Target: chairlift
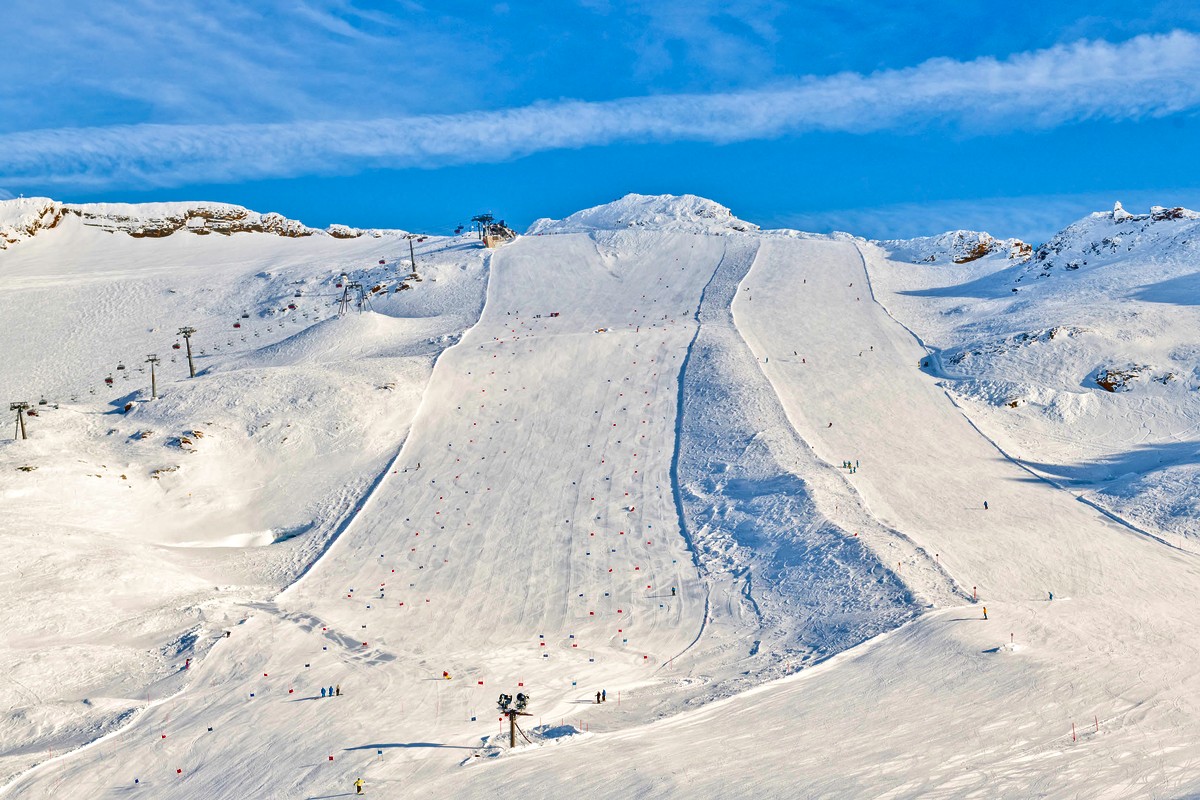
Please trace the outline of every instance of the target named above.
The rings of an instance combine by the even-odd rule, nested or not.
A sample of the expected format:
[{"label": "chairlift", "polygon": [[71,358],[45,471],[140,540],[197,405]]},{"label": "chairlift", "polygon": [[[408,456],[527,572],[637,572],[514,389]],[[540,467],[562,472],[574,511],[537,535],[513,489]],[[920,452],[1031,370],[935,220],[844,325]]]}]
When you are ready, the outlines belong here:
[{"label": "chairlift", "polygon": [[38,405],[46,405],[49,403],[43,395],[38,402]]},{"label": "chairlift", "polygon": [[243,319],[248,319],[250,316],[248,312],[247,311],[243,311],[241,317]]},{"label": "chairlift", "polygon": [[296,310],[297,306],[293,303],[292,303],[288,305],[288,309],[291,310]]},{"label": "chairlift", "polygon": [[299,289],[294,293],[294,297],[298,298],[302,297],[302,293]]},{"label": "chairlift", "polygon": [[105,384],[109,386],[113,385],[113,377],[110,375],[104,379]]},{"label": "chairlift", "polygon": [[122,364],[124,363],[119,363],[116,369],[119,370],[124,370],[125,368],[126,367]]},{"label": "chairlift", "polygon": [[177,350],[181,349],[181,347],[180,343],[176,342],[172,345],[172,349]]},{"label": "chairlift", "polygon": [[241,327],[241,323],[239,322],[235,322],[232,326],[236,329],[240,329]]},{"label": "chairlift", "polygon": [[381,265],[385,265],[386,263],[385,259],[380,259],[378,263]]}]

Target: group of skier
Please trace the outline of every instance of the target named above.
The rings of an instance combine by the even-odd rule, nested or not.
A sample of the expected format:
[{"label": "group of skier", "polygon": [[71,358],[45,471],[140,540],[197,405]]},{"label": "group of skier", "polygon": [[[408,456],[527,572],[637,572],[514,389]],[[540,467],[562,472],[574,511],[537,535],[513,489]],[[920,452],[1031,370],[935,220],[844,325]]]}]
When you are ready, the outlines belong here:
[{"label": "group of skier", "polygon": [[321,697],[332,697],[341,695],[340,684],[335,685],[337,686],[330,686],[327,690],[325,687],[321,687],[320,691],[321,693]]}]

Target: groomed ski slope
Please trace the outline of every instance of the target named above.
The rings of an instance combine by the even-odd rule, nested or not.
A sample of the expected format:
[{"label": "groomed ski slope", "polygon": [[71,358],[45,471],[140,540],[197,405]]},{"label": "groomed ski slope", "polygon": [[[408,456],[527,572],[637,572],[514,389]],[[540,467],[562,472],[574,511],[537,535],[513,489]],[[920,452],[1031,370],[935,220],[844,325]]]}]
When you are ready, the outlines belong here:
[{"label": "groomed ski slope", "polygon": [[[879,518],[878,542],[893,528],[912,542],[894,568],[939,601],[978,586],[980,603],[961,600],[789,678],[652,723],[653,715],[684,710],[689,681],[721,665],[686,660],[705,619],[704,587],[680,531],[670,482],[679,368],[696,327],[691,313],[728,246],[723,237],[659,233],[597,240],[581,235],[528,238],[497,255],[483,318],[437,365],[401,456],[352,524],[308,576],[274,603],[257,605],[195,671],[187,691],[150,709],[122,734],[33,771],[9,789],[10,796],[319,797],[346,795],[359,775],[374,796],[493,797],[497,791],[528,796],[654,797],[941,796],[1178,796],[1198,788],[1197,748],[1187,731],[1197,718],[1195,558],[1131,531],[1014,465],[980,435],[918,365],[924,351],[871,295],[862,258],[853,243],[764,237],[733,306],[734,321],[796,432],[833,475],[845,459],[860,464],[858,472],[813,482],[816,506],[834,523],[857,533],[862,506]],[[478,739],[499,732],[493,700],[523,682],[533,697],[531,726],[575,723],[599,733],[496,758]],[[848,480],[862,503],[830,500],[826,488]],[[340,683],[346,696],[322,701],[316,687]],[[587,701],[597,688],[608,688],[611,702],[598,708]]]},{"label": "groomed ski slope", "polygon": [[[851,478],[876,512],[938,554],[961,584],[979,586],[980,603],[942,609],[812,669],[694,712],[557,751],[540,751],[493,767],[489,782],[514,792],[564,793],[593,797],[1079,797],[1182,796],[1197,790],[1199,749],[1189,732],[1197,715],[1195,558],[1129,531],[1002,458],[916,366],[923,351],[871,296],[859,252],[851,243],[766,240],[734,306],[734,316],[802,436],[835,467],[848,458],[862,467]],[[486,791],[471,775],[450,775],[431,790],[431,796],[485,797]]]},{"label": "groomed ski slope", "polygon": [[[495,696],[525,684],[546,723],[592,717],[578,702],[608,685],[629,695],[695,640],[704,622],[706,596],[679,530],[669,474],[680,364],[695,327],[691,315],[725,248],[721,237],[670,235],[637,236],[622,247],[600,248],[587,235],[539,237],[503,252],[481,321],[439,360],[405,446],[389,474],[319,564],[275,603],[261,604],[196,668],[187,692],[150,710],[126,732],[72,759],[50,764],[13,789],[17,796],[49,789],[97,792],[133,784],[176,797],[307,796],[343,787],[364,770],[372,784],[409,785],[426,773],[438,774],[496,730]],[[341,684],[347,696],[321,703],[318,687]]]}]

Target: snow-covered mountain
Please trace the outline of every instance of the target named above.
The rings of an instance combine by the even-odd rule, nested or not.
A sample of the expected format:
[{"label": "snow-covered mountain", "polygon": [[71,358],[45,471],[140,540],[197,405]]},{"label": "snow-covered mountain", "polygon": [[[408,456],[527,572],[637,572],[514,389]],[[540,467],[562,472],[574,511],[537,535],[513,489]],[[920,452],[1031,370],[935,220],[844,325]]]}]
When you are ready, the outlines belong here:
[{"label": "snow-covered mountain", "polygon": [[1008,259],[1026,260],[1032,255],[1032,246],[1016,238],[997,240],[986,232],[959,230],[936,235],[902,240],[886,240],[878,242],[894,259],[919,263],[946,263],[963,264],[997,254]]},{"label": "snow-covered mountain", "polygon": [[1037,248],[1026,271],[1031,276],[1040,278],[1051,277],[1054,273],[1098,266],[1115,261],[1132,258],[1148,261],[1160,258],[1179,261],[1185,257],[1195,260],[1200,252],[1200,242],[1194,241],[1200,232],[1200,214],[1181,207],[1167,208],[1156,206],[1147,214],[1130,214],[1118,201],[1111,212],[1097,212],[1067,227]]},{"label": "snow-covered mountain", "polygon": [[[216,203],[71,206],[40,198],[0,202],[0,388],[32,405],[28,440],[0,438],[0,595],[8,612],[0,669],[0,796],[336,797],[361,775],[372,793],[477,799],[496,793],[669,797],[1187,795],[1200,789],[1200,747],[1178,734],[1200,721],[1200,679],[1195,678],[1197,426],[1200,422],[1200,292],[1191,234],[1198,216],[1182,209],[1092,214],[1038,247],[969,230],[895,242],[761,230],[705,198],[633,195],[533,227],[491,252],[470,236],[418,241],[414,268],[401,236],[335,226],[320,232],[279,216]],[[492,715],[498,692],[532,694],[518,749]]]},{"label": "snow-covered mountain", "polygon": [[924,240],[877,243],[894,258],[922,262],[941,253],[942,267],[888,269],[879,280],[897,294],[889,306],[933,348],[928,366],[995,439],[1047,476],[1069,483],[1098,503],[1162,534],[1200,537],[1192,496],[1200,482],[1189,448],[1180,446],[1200,419],[1200,350],[1194,342],[1200,296],[1200,215],[1187,209],[1154,207],[1146,214],[1130,214],[1118,202],[1112,211],[1094,213],[1066,227],[1025,258],[1013,260],[996,255],[954,268],[950,245],[929,252]]},{"label": "snow-covered mountain", "polygon": [[259,213],[233,204],[202,202],[65,204],[46,198],[22,198],[11,200],[0,200],[0,250],[69,221],[78,220],[79,224],[109,232],[120,232],[135,237],[165,237],[180,231],[199,234],[267,233],[287,237],[330,236],[341,238],[355,238],[366,235],[377,236],[404,233],[400,231],[363,230],[342,225],[332,225],[325,229],[315,229],[276,213]]},{"label": "snow-covered mountain", "polygon": [[695,233],[716,233],[726,231],[748,232],[758,230],[758,226],[736,218],[730,209],[710,200],[692,195],[672,196],[667,195],[655,196],[628,194],[619,200],[577,212],[561,220],[539,219],[530,226],[527,235],[537,235],[627,230],[632,229]]}]

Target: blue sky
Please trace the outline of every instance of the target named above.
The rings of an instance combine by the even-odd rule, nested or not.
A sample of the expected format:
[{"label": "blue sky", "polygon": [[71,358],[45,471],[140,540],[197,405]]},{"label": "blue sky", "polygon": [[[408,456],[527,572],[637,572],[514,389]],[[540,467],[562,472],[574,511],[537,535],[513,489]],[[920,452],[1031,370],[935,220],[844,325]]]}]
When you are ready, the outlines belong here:
[{"label": "blue sky", "polygon": [[559,216],[630,193],[701,193],[759,224],[887,237],[921,235],[964,226],[1040,240],[1077,217],[1120,200],[1133,211],[1154,204],[1199,206],[1200,7],[1178,2],[995,3],[970,0],[842,3],[769,0],[559,0],[552,2],[289,0],[90,3],[83,0],[7,0],[5,47],[0,48],[0,194],[49,195],[67,201],[220,200],[283,213],[307,222],[444,231],[486,209],[522,228],[538,216]]}]

